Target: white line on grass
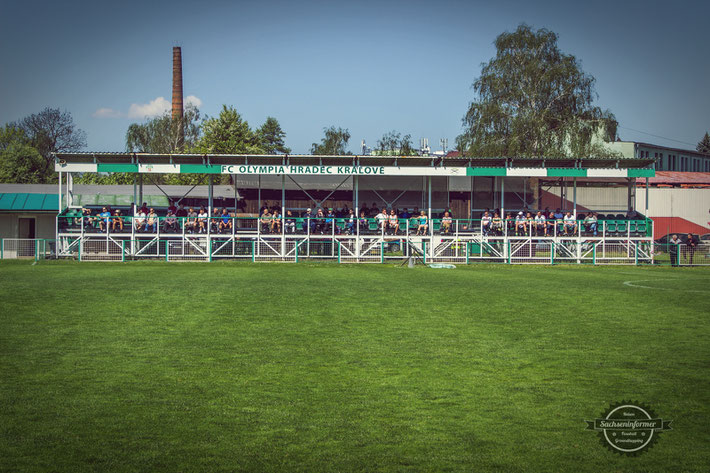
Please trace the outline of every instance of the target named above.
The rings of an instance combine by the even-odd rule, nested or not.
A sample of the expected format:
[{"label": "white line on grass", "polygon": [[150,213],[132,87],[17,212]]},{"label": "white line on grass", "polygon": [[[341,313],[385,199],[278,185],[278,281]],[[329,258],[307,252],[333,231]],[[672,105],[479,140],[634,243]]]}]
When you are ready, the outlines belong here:
[{"label": "white line on grass", "polygon": [[629,287],[642,288],[646,289],[659,290],[668,290],[684,292],[710,293],[710,291],[697,290],[685,289],[672,288],[654,287],[637,284],[633,284],[636,282],[658,281],[665,280],[672,280],[678,278],[668,278],[664,279],[652,279],[638,280],[626,281],[622,283]]}]

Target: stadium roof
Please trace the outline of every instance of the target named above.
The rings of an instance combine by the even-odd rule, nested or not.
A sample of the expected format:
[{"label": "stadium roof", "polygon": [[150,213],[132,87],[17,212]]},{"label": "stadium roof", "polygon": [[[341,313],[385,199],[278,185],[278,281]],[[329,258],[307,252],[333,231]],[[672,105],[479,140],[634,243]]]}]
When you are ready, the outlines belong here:
[{"label": "stadium roof", "polygon": [[0,211],[58,211],[58,194],[36,193],[0,193]]}]

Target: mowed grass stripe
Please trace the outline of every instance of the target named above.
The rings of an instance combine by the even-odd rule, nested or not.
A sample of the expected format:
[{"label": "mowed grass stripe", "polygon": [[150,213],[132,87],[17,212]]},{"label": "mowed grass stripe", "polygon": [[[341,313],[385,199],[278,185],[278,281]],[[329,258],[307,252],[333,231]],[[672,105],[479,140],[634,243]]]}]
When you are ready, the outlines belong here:
[{"label": "mowed grass stripe", "polygon": [[[472,266],[449,271],[374,265],[290,264],[43,263],[36,265],[1,262],[0,267],[0,365],[2,370],[0,467],[7,470],[106,471],[660,471],[703,471],[709,462],[708,404],[710,400],[708,298],[710,271],[702,269]],[[632,398],[651,405],[659,414],[676,422],[651,451],[638,458],[621,458],[602,448],[594,433],[584,431],[584,420],[598,416],[609,402]],[[673,288],[673,292],[624,287],[624,280],[654,279]]]}]

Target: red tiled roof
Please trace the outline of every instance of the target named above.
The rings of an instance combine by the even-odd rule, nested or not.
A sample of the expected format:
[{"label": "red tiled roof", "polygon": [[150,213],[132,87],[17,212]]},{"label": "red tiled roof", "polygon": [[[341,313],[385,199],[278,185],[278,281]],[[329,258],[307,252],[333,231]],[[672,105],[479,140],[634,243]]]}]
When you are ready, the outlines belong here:
[{"label": "red tiled roof", "polygon": [[[656,171],[656,176],[649,178],[649,184],[654,185],[662,184],[675,185],[710,185],[710,173],[690,172],[662,171]],[[637,178],[636,182],[637,185],[645,183],[645,178]]]}]

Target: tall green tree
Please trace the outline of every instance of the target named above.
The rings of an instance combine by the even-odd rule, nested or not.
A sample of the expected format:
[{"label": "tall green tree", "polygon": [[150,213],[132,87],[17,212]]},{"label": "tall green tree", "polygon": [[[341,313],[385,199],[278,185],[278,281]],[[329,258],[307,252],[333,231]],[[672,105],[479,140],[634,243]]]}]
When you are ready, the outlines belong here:
[{"label": "tall green tree", "polygon": [[46,160],[33,145],[31,140],[22,129],[13,124],[9,124],[0,129],[0,182],[7,183],[41,183],[48,182],[49,175],[46,170]]},{"label": "tall green tree", "polygon": [[321,143],[313,143],[311,149],[311,154],[316,155],[349,155],[353,153],[346,151],[347,144],[351,136],[348,129],[336,128],[334,125],[328,128],[324,128],[324,136],[321,140]]},{"label": "tall green tree", "polygon": [[614,141],[618,123],[612,113],[593,105],[596,95],[594,88],[595,79],[583,71],[579,62],[575,57],[559,50],[556,33],[545,29],[535,30],[523,23],[515,31],[502,33],[495,40],[496,56],[482,67],[481,74],[472,85],[476,95],[463,119],[464,131],[457,139],[457,147],[472,156],[511,156],[534,157],[575,156],[611,156],[612,152],[604,148],[600,141]]},{"label": "tall green tree", "polygon": [[710,154],[710,136],[707,131],[704,136],[701,140],[697,145],[696,150],[700,152]]},{"label": "tall green tree", "polygon": [[284,140],[286,134],[282,129],[277,119],[272,117],[267,117],[266,121],[260,128],[256,130],[256,133],[260,146],[266,154],[287,154],[291,152],[290,148],[286,147]]},{"label": "tall green tree", "polygon": [[76,152],[86,147],[86,134],[74,124],[73,118],[70,112],[48,107],[38,113],[29,115],[12,125],[23,131],[33,147],[38,151],[44,160],[43,175],[52,182],[57,180],[54,170],[54,163],[53,152]]},{"label": "tall green tree", "polygon": [[[194,147],[200,136],[200,113],[198,108],[191,104],[185,107],[182,121],[173,120],[169,110],[162,115],[149,120],[144,123],[134,123],[129,126],[126,133],[126,150],[130,152],[138,152],[162,154],[178,153],[187,151]],[[181,140],[181,133],[184,129],[184,141]]]},{"label": "tall green tree", "polygon": [[199,152],[204,153],[243,154],[264,154],[259,138],[256,133],[251,130],[247,121],[242,118],[235,108],[224,105],[218,117],[210,118],[203,122],[203,134],[195,149]]}]

